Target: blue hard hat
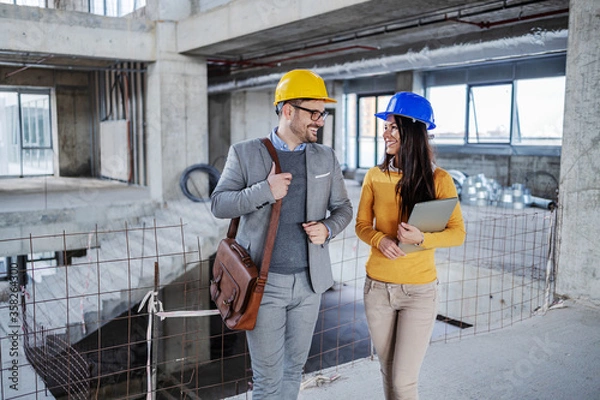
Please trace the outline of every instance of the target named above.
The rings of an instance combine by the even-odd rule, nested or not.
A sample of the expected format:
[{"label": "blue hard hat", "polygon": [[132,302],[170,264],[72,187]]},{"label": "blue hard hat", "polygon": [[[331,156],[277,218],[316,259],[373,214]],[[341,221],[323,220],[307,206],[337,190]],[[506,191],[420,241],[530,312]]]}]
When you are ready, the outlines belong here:
[{"label": "blue hard hat", "polygon": [[432,130],[436,127],[434,120],[433,110],[430,103],[426,98],[411,92],[398,92],[391,97],[385,112],[376,113],[375,116],[386,121],[389,115],[398,115],[417,120],[425,124],[428,130]]}]

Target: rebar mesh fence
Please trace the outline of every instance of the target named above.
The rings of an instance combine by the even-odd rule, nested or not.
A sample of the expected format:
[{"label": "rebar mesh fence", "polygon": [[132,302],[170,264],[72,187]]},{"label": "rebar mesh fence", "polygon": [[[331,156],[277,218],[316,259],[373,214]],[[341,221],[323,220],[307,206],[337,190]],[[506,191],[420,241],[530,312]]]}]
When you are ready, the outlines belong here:
[{"label": "rebar mesh fence", "polygon": [[[222,399],[251,389],[250,360],[243,332],[233,332],[224,327],[208,299],[212,256],[203,253],[202,238],[186,238],[184,222],[167,226],[128,227],[118,230],[36,236],[3,240],[24,243],[32,255],[39,249],[55,245],[62,257],[56,265],[37,264],[13,265],[0,308],[1,399],[63,398],[68,399],[135,399],[153,395],[158,399]],[[446,341],[503,328],[547,308],[554,280],[553,247],[556,212],[534,209],[485,212],[475,207],[463,207],[468,237],[462,247],[436,250],[441,308],[431,341]],[[308,374],[344,364],[373,355],[363,304],[364,265],[370,248],[357,239],[352,225],[330,243],[335,286],[324,295],[310,354],[304,371]],[[83,251],[73,252],[74,243],[85,243]]]}]

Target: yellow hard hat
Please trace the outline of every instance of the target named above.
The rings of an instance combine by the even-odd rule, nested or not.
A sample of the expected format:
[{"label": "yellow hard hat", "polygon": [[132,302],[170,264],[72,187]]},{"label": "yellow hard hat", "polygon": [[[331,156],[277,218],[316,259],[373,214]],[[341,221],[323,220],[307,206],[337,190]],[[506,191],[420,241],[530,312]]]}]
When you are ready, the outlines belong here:
[{"label": "yellow hard hat", "polygon": [[323,80],[319,75],[309,70],[298,69],[290,71],[283,75],[276,87],[274,106],[283,101],[295,99],[310,99],[321,100],[325,102],[334,103],[338,101],[329,97]]}]

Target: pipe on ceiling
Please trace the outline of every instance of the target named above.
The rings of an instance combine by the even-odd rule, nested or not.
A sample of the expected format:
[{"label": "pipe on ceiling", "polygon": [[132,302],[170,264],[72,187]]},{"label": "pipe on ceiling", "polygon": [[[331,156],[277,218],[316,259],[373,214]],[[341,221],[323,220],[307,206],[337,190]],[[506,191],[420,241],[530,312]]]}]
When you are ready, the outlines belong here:
[{"label": "pipe on ceiling", "polygon": [[48,59],[54,57],[51,55],[49,55],[37,61],[33,64],[24,66],[14,71],[5,74],[5,78],[8,78],[21,72],[33,67],[33,66],[38,65],[42,63]]},{"label": "pipe on ceiling", "polygon": [[[230,61],[211,59],[218,64],[220,60],[223,64],[234,65],[246,66],[271,67],[278,67],[282,62],[310,57],[316,55],[338,52],[354,46],[336,49],[332,49],[321,52],[309,53],[293,57],[279,59],[265,63],[256,62],[259,60],[276,56],[325,46],[340,43],[402,31],[407,29],[421,27],[450,21],[475,25],[482,29],[522,21],[536,19],[568,12],[568,8],[541,13],[493,22],[486,21],[474,22],[464,20],[460,17],[474,17],[488,14],[495,11],[500,11],[539,3],[546,0],[532,0],[519,3],[509,4],[505,0],[488,4],[488,8],[470,12],[468,8],[460,8],[450,11],[459,17],[448,17],[449,11],[444,10],[428,15],[390,22],[378,27],[369,27],[336,38],[330,38],[323,42],[311,45],[304,45],[289,49],[274,52],[245,60]],[[370,50],[377,50],[377,48],[358,45],[354,47],[363,47]]]},{"label": "pipe on ceiling", "polygon": [[557,10],[541,13],[524,16],[492,22],[488,21],[484,21],[476,22],[468,21],[457,18],[447,18],[448,21],[452,21],[460,23],[469,24],[477,26],[482,29],[489,29],[490,27],[503,25],[527,20],[538,19],[546,17],[551,16],[567,13],[569,12],[569,8]]},{"label": "pipe on ceiling", "polygon": [[[341,80],[388,74],[395,72],[411,70],[422,70],[440,67],[448,67],[452,66],[515,58],[515,53],[528,56],[561,53],[566,51],[567,45],[568,29],[557,31],[541,31],[514,38],[505,38],[482,43],[462,44],[431,50],[424,48],[418,52],[411,52],[399,55],[389,56],[368,60],[362,60],[324,67],[316,67],[311,69],[326,80]],[[261,89],[274,87],[281,77],[281,72],[265,75],[240,79],[233,79],[208,85],[208,95],[248,89]]]},{"label": "pipe on ceiling", "polygon": [[[79,71],[85,72],[106,71],[140,72],[146,72],[147,68],[121,68],[115,65],[104,67],[93,67],[73,65],[49,64],[21,62],[0,61],[0,66],[13,67],[17,67],[23,70],[30,68],[36,68],[56,70]],[[136,61],[118,61],[117,63],[125,63],[134,62]],[[12,75],[15,71],[12,73],[8,73]],[[51,58],[50,56],[45,58]]]},{"label": "pipe on ceiling", "polygon": [[259,67],[270,67],[272,68],[280,66],[281,63],[288,61],[311,57],[314,56],[326,54],[331,54],[344,51],[358,49],[370,51],[379,50],[378,47],[359,45],[354,45],[325,50],[317,52],[303,54],[274,60],[267,63],[256,63],[251,60],[239,60],[241,61],[231,60],[209,59],[206,61],[213,64],[222,65],[242,66]]}]

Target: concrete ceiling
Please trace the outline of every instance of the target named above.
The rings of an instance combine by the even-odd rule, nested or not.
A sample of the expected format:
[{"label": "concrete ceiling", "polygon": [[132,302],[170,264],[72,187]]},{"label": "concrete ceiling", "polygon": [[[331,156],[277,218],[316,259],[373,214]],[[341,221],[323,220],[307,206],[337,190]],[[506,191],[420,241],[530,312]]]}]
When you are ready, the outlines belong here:
[{"label": "concrete ceiling", "polygon": [[209,65],[209,85],[278,73],[294,68],[320,68],[364,60],[389,57],[427,49],[431,50],[452,46],[510,39],[541,31],[563,31],[567,29],[569,0],[495,0],[491,1],[459,0],[428,0],[414,1],[378,0],[351,6],[330,13],[219,42],[191,50],[188,54],[202,55],[207,58]]},{"label": "concrete ceiling", "polygon": [[[487,54],[478,47],[467,50],[465,46],[501,41],[496,47],[508,47],[508,41],[541,32],[567,32],[569,0],[371,0],[289,23],[212,43],[208,45],[187,50],[185,54],[202,56],[208,61],[208,81],[210,93],[244,87],[243,82],[252,82],[246,86],[272,86],[282,72],[295,68],[309,68],[317,70],[327,79],[346,79],[392,72],[403,68],[392,64],[389,59],[421,52],[463,46],[453,55],[454,59],[426,63],[413,61],[405,69],[434,68],[443,63],[469,62],[473,59],[492,59],[518,56],[518,42],[500,54]],[[75,70],[96,70],[110,67],[121,62],[134,60],[107,59],[34,52],[0,51],[0,66],[47,68]],[[525,55],[542,51],[554,52],[566,50],[565,33],[558,44],[537,43],[537,47],[523,50]],[[280,0],[276,3],[279,8],[298,0]],[[370,70],[369,61],[377,60],[378,68]],[[361,64],[360,74],[350,70]]]}]

